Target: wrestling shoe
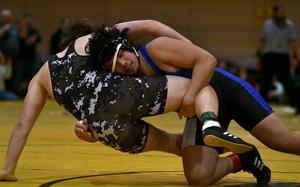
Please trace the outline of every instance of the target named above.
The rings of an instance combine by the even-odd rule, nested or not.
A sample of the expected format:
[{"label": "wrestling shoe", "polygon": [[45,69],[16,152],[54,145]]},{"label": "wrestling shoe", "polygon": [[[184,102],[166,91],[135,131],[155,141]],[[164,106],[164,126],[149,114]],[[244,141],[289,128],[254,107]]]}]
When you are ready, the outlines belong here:
[{"label": "wrestling shoe", "polygon": [[214,147],[220,147],[225,148],[237,154],[244,153],[252,149],[253,147],[252,145],[244,141],[240,138],[233,135],[219,127],[211,126],[213,127],[209,127],[204,130],[203,131],[203,135],[202,133],[204,143],[209,146]]},{"label": "wrestling shoe", "polygon": [[245,153],[240,154],[236,154],[239,156],[241,163],[241,170],[252,173],[256,178],[257,182],[257,184],[263,185],[267,185],[269,182],[271,178],[271,171],[268,167],[264,165],[259,153],[255,146],[252,147],[254,148]]}]

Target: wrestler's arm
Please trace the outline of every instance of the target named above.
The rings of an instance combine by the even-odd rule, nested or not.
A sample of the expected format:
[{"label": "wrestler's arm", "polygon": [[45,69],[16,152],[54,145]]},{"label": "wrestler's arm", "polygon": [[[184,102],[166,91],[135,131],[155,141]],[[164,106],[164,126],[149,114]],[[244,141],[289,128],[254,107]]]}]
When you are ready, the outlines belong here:
[{"label": "wrestler's arm", "polygon": [[119,30],[123,30],[125,28],[129,28],[128,37],[131,41],[137,41],[143,39],[147,37],[150,37],[151,39],[163,36],[190,42],[189,40],[176,31],[170,27],[160,22],[153,20],[137,20],[135,21],[123,22],[115,25]]},{"label": "wrestler's arm", "polygon": [[48,95],[44,88],[41,85],[37,77],[34,77],[31,81],[28,90],[27,94],[24,101],[24,104],[21,115],[13,131],[9,141],[6,157],[3,170],[0,173],[0,181],[14,181],[18,179],[15,176],[15,171],[18,160],[25,145],[29,134],[47,99]]},{"label": "wrestler's arm", "polygon": [[210,53],[205,50],[190,43],[180,41],[164,37],[153,40],[147,45],[149,55],[153,58],[154,61],[163,64],[168,64],[172,67],[180,69],[192,69],[192,75],[191,82],[184,96],[179,114],[179,116],[184,115],[182,116],[191,117],[194,113],[194,105],[197,94],[199,93],[201,89],[208,85],[214,71],[216,64],[216,60]]}]

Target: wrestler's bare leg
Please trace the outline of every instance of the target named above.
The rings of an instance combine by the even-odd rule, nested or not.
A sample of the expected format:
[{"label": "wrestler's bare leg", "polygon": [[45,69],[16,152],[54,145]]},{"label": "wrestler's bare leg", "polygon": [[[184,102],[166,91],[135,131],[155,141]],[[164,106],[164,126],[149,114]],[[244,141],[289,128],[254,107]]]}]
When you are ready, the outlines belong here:
[{"label": "wrestler's bare leg", "polygon": [[269,147],[273,149],[281,152],[290,153],[298,155],[300,155],[300,131],[298,130],[293,131],[288,129],[285,125],[278,117],[275,113],[272,113],[264,119],[252,129],[251,134],[254,136],[264,144]]}]

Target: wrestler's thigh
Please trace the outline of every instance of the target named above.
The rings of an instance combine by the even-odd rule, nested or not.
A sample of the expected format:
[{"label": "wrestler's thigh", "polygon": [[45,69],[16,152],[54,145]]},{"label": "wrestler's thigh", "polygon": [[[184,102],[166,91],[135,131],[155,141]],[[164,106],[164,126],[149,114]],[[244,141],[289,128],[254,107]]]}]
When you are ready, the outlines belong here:
[{"label": "wrestler's thigh", "polygon": [[294,132],[288,129],[278,117],[275,113],[271,114],[265,118],[250,131],[253,136],[254,136],[264,144],[269,147],[276,150],[286,152],[295,152],[293,151],[299,144],[300,140],[298,141],[299,138],[294,138],[296,137],[300,137],[300,136],[299,132]]},{"label": "wrestler's thigh", "polygon": [[164,113],[173,111],[177,111],[181,105],[182,99],[189,85],[190,81],[191,80],[186,78],[175,76],[167,76],[168,84],[168,91],[167,100],[165,108]]}]

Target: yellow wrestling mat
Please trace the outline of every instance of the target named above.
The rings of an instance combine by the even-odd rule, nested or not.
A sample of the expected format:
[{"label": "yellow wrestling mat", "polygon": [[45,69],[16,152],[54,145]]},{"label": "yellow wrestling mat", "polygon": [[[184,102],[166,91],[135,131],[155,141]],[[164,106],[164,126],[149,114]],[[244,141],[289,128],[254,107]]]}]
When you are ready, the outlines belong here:
[{"label": "yellow wrestling mat", "polygon": [[[73,127],[75,120],[72,116],[65,112],[53,101],[49,100],[33,129],[29,137],[18,164],[16,175],[18,178],[18,182],[0,182],[0,187],[94,187],[102,186],[122,187],[135,186],[169,186],[188,186],[184,177],[181,159],[173,155],[159,152],[151,152],[138,155],[131,155],[118,152],[99,143],[90,144],[77,139],[73,131]],[[230,126],[230,131],[257,145],[265,162],[272,170],[272,177],[270,186],[277,187],[291,186],[293,187],[300,186],[300,157],[298,156],[281,153],[272,150],[264,146],[235,124]],[[0,167],[3,167],[4,159],[9,138],[12,130],[20,113],[22,106],[22,102],[0,102]],[[146,120],[165,130],[172,132],[180,132],[183,128],[184,120],[179,120],[176,113],[147,118]],[[256,186],[254,176],[244,172],[240,172],[235,174],[231,174],[223,179],[214,186],[228,186],[235,187],[240,186],[249,187]],[[287,107],[274,106],[275,110],[290,129],[300,129],[300,117],[294,117],[293,112]]]}]

